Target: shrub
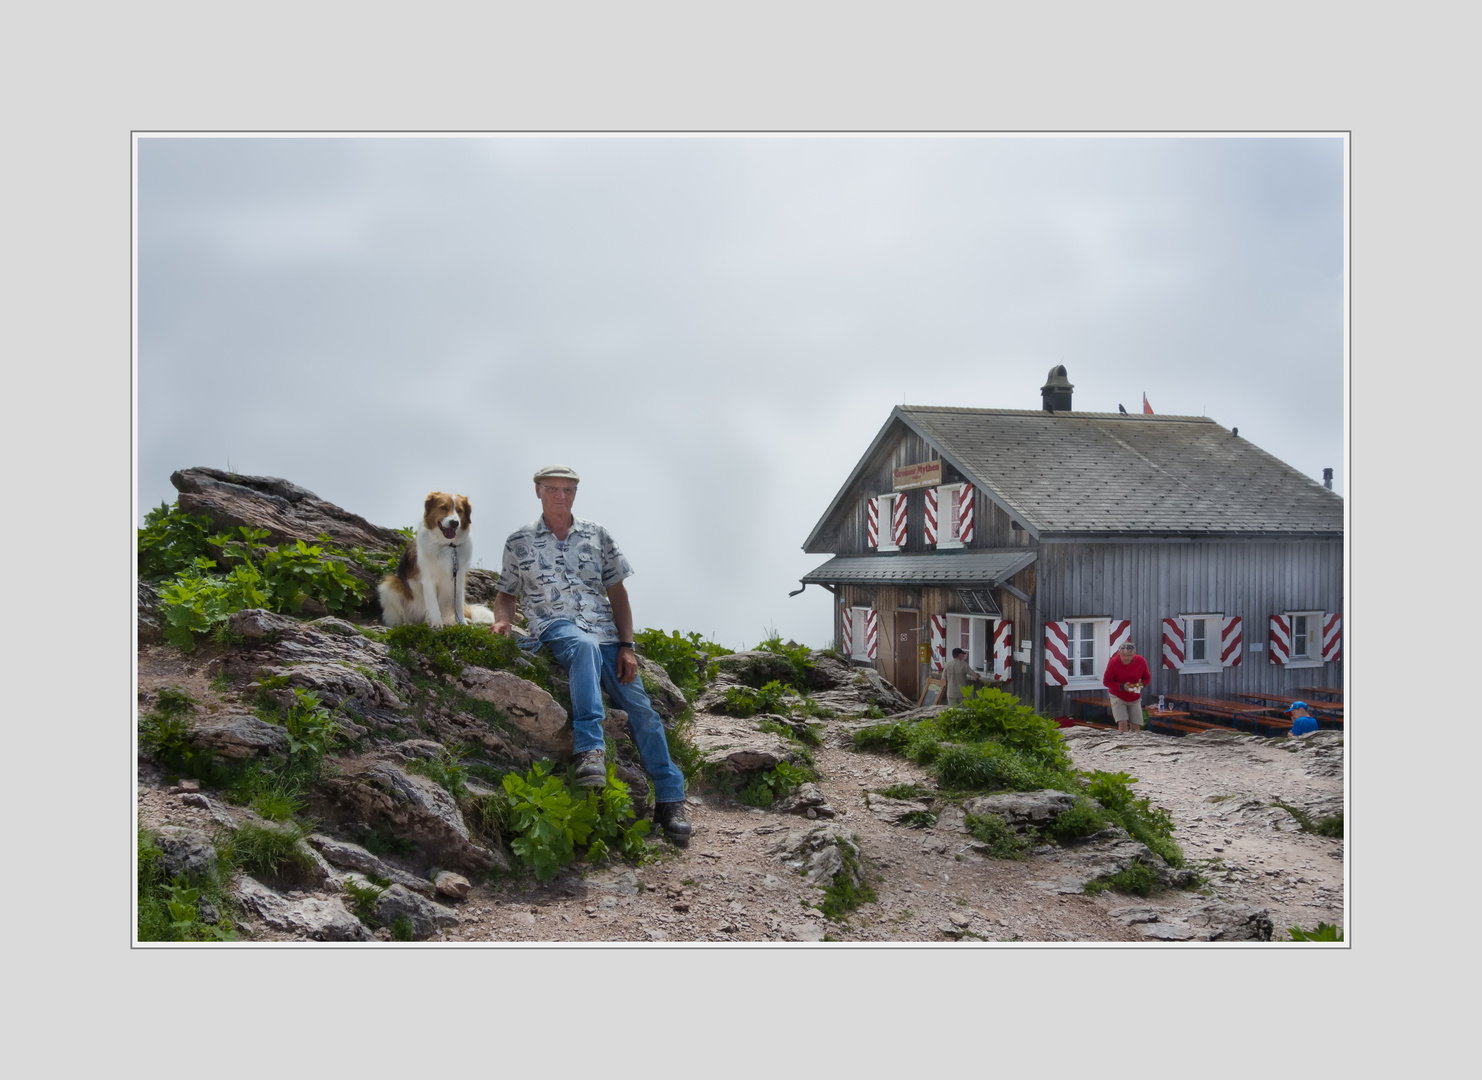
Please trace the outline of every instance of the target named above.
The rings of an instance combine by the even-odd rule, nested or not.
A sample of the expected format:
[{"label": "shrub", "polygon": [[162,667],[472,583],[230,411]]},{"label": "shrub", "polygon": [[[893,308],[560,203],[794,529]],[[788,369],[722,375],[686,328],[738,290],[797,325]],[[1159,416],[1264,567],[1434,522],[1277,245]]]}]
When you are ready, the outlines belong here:
[{"label": "shrub", "polygon": [[1174,822],[1166,810],[1152,807],[1149,799],[1134,797],[1130,785],[1139,782],[1125,772],[1109,773],[1098,770],[1083,775],[1086,779],[1086,794],[1100,803],[1110,818],[1172,866],[1183,866],[1183,853],[1172,837]]},{"label": "shrub", "polygon": [[1063,841],[1072,840],[1095,833],[1106,827],[1109,819],[1102,813],[1087,799],[1079,797],[1073,807],[1057,816],[1045,831],[1058,840]]},{"label": "shrub", "polygon": [[1084,892],[1093,894],[1110,889],[1120,892],[1146,897],[1150,895],[1158,885],[1158,877],[1154,869],[1138,859],[1130,863],[1126,868],[1114,875],[1096,879],[1086,885]]},{"label": "shrub", "polygon": [[737,793],[737,799],[744,804],[764,808],[771,805],[776,799],[786,796],[803,783],[813,779],[813,774],[809,769],[784,761],[769,769],[758,772],[752,775],[745,786]]},{"label": "shrub", "polygon": [[1290,927],[1288,931],[1291,941],[1333,941],[1342,942],[1344,937],[1342,928],[1325,922],[1320,922],[1314,931],[1308,931],[1296,926]]},{"label": "shrub", "polygon": [[617,778],[610,762],[604,789],[587,791],[584,798],[575,798],[561,778],[550,774],[548,762],[537,762],[523,778],[517,773],[506,774],[502,782],[507,798],[507,832],[512,837],[511,850],[534,871],[538,880],[550,881],[561,866],[574,860],[576,846],[586,846],[588,861],[596,862],[606,857],[614,847],[626,858],[641,854],[650,823],[643,819],[627,825],[634,817],[630,792],[626,784]]},{"label": "shrub", "polygon": [[316,864],[301,843],[311,830],[307,825],[295,822],[272,826],[262,826],[249,822],[239,826],[230,834],[225,845],[225,852],[230,863],[249,872],[273,877],[311,872]]},{"label": "shrub", "polygon": [[[137,936],[139,941],[230,941],[238,938],[229,913],[232,906],[224,891],[220,877],[189,880],[179,877],[166,880],[161,850],[152,831],[141,829],[137,833],[138,875]],[[204,895],[218,910],[218,921],[212,924],[202,921],[201,899]]]},{"label": "shrub", "polygon": [[843,862],[843,869],[836,873],[818,908],[829,920],[840,921],[850,912],[863,905],[877,901],[877,893],[865,879],[858,853],[847,844],[841,843],[837,846]]},{"label": "shrub", "polygon": [[202,515],[192,515],[180,509],[178,503],[167,505],[163,503],[147,513],[143,527],[137,531],[137,565],[140,579],[153,581],[165,579],[194,567],[198,558],[208,558],[212,553],[208,541],[211,525],[210,519]]},{"label": "shrub", "polygon": [[810,658],[810,649],[805,645],[799,645],[791,641],[784,643],[777,632],[773,631],[768,637],[758,644],[757,650],[769,652],[782,657],[787,661],[792,669],[791,685],[799,690],[806,690],[809,684],[809,677],[815,664]]},{"label": "shrub", "polygon": [[714,661],[717,656],[726,655],[732,651],[711,641],[704,641],[698,632],[691,632],[683,636],[677,631],[667,633],[660,629],[648,628],[635,634],[635,645],[640,654],[662,666],[675,685],[688,694],[697,691],[707,682],[715,678],[718,671]]},{"label": "shrub", "polygon": [[774,680],[757,689],[744,686],[729,687],[720,706],[721,710],[735,717],[746,717],[765,712],[786,712],[785,698],[794,692],[779,681]]},{"label": "shrub", "polygon": [[939,713],[936,723],[944,738],[967,742],[993,741],[1018,752],[1043,766],[1067,771],[1071,766],[1056,722],[1019,703],[1014,695],[1001,690],[986,687],[976,690],[967,687],[963,704]]}]

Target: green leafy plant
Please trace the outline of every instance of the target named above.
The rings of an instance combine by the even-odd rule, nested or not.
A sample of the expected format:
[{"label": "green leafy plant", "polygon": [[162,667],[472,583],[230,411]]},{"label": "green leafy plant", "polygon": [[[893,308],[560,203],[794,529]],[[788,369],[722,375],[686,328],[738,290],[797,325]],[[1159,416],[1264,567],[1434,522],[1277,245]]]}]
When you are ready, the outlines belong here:
[{"label": "green leafy plant", "polygon": [[814,663],[809,656],[811,651],[807,645],[799,645],[790,641],[784,642],[775,630],[770,635],[758,644],[757,650],[769,652],[784,658],[792,669],[791,685],[800,691],[806,690],[809,684],[809,677],[814,667]]},{"label": "green leafy plant", "polygon": [[627,824],[634,817],[630,790],[616,775],[610,762],[606,786],[599,791],[589,789],[584,798],[576,798],[561,778],[550,773],[549,762],[537,762],[525,776],[510,772],[501,781],[507,797],[507,831],[512,838],[510,849],[533,870],[538,880],[550,881],[561,866],[573,861],[577,846],[586,846],[589,860],[596,862],[615,850],[627,858],[641,854],[650,824],[646,819]]},{"label": "green leafy plant", "polygon": [[704,640],[697,631],[683,635],[678,631],[666,632],[660,629],[647,628],[636,633],[634,638],[636,649],[640,654],[662,666],[672,682],[687,694],[692,694],[716,677],[718,669],[715,663],[715,657],[730,654],[730,650],[712,641]]},{"label": "green leafy plant", "polygon": [[788,711],[786,701],[789,696],[795,695],[795,691],[775,679],[759,689],[743,686],[727,687],[720,709],[730,715],[738,717],[747,717],[760,713],[784,713]]},{"label": "green leafy plant", "polygon": [[250,872],[274,877],[313,872],[315,862],[302,843],[310,831],[309,826],[296,822],[287,822],[270,827],[247,822],[238,826],[225,841],[230,863]]},{"label": "green leafy plant", "polygon": [[1110,818],[1172,866],[1182,866],[1184,859],[1182,851],[1172,838],[1175,822],[1165,809],[1152,807],[1149,799],[1135,797],[1130,786],[1139,781],[1124,772],[1109,773],[1098,770],[1082,774],[1086,780],[1086,794],[1099,802]]},{"label": "green leafy plant", "polygon": [[839,843],[838,848],[843,866],[834,876],[817,908],[831,921],[842,921],[852,911],[865,904],[877,902],[877,894],[865,877],[858,853],[849,844]]},{"label": "green leafy plant", "polygon": [[[137,937],[141,941],[232,941],[238,937],[229,913],[233,907],[222,886],[222,875],[187,880],[182,877],[166,878],[162,853],[154,833],[142,829],[138,833],[138,905]],[[202,902],[207,896],[218,912],[217,921],[208,923],[202,920]]]},{"label": "green leafy plant", "polygon": [[1343,942],[1344,936],[1342,928],[1325,922],[1320,922],[1315,930],[1307,931],[1297,926],[1290,927],[1288,931],[1291,941],[1330,941]]},{"label": "green leafy plant", "polygon": [[415,940],[415,927],[409,918],[405,915],[399,915],[391,924],[389,929],[393,940],[401,942],[407,942]]},{"label": "green leafy plant", "polygon": [[217,564],[211,559],[200,557],[195,560],[194,571],[183,571],[161,588],[159,594],[164,625],[161,632],[167,641],[186,651],[193,650],[196,636],[209,634],[224,628],[231,614],[243,609],[266,606],[268,599],[261,576],[254,567],[244,564],[234,567],[229,574],[219,575],[210,573]]},{"label": "green leafy plant", "polygon": [[1106,815],[1098,811],[1094,805],[1086,798],[1078,798],[1073,806],[1056,817],[1044,830],[1059,841],[1069,841],[1093,834],[1105,828],[1109,822]]},{"label": "green leafy plant", "polygon": [[363,885],[348,877],[340,883],[351,902],[351,906],[355,916],[368,926],[377,926],[374,916],[375,902],[386,889],[373,883]]},{"label": "green leafy plant", "polygon": [[300,786],[285,779],[274,778],[262,783],[253,792],[250,799],[250,806],[259,816],[271,821],[284,821],[292,819],[305,805],[300,793]]},{"label": "green leafy plant", "polygon": [[211,527],[210,519],[202,515],[192,515],[181,509],[178,504],[167,505],[162,502],[160,506],[148,512],[137,536],[137,565],[140,579],[153,581],[162,580],[195,567],[197,558],[207,558],[212,554],[208,539]]},{"label": "green leafy plant", "polygon": [[1087,884],[1084,890],[1087,894],[1093,894],[1111,889],[1120,892],[1147,897],[1158,887],[1158,877],[1156,871],[1138,858],[1117,874],[1095,879]]},{"label": "green leafy plant", "polygon": [[777,799],[790,793],[803,783],[815,778],[810,769],[783,760],[771,768],[754,773],[737,793],[737,799],[744,804],[763,808],[769,806]]}]

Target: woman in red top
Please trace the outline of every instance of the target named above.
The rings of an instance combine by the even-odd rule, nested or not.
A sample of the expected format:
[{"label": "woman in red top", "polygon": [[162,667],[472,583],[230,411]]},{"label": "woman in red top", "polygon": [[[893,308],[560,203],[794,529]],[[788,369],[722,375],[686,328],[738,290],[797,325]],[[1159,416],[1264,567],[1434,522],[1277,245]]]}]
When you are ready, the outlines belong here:
[{"label": "woman in red top", "polygon": [[1131,728],[1142,729],[1141,695],[1151,676],[1146,660],[1137,654],[1132,641],[1125,641],[1109,660],[1102,680],[1110,693],[1111,712],[1117,723],[1119,731],[1127,731]]}]

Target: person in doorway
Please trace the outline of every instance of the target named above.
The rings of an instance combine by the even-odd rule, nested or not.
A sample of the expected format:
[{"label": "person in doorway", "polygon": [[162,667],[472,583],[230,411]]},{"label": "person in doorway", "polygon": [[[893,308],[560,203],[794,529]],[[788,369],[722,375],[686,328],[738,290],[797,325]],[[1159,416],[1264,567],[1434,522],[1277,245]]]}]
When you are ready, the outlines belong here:
[{"label": "person in doorway", "polygon": [[1147,661],[1136,653],[1135,645],[1129,640],[1124,642],[1108,662],[1103,677],[1103,683],[1109,691],[1111,711],[1119,731],[1125,732],[1135,728],[1139,730],[1143,727],[1141,696],[1151,677]]},{"label": "person in doorway", "polygon": [[1318,730],[1317,719],[1313,716],[1310,706],[1302,701],[1296,701],[1287,710],[1293,721],[1289,736],[1297,736],[1307,734]]},{"label": "person in doorway", "polygon": [[601,689],[605,688],[617,706],[628,713],[629,729],[645,770],[654,785],[655,821],[672,841],[684,846],[692,830],[684,812],[684,777],[670,758],[663,726],[642,685],[633,639],[633,615],[623,582],[634,571],[604,526],[574,517],[572,509],[580,477],[569,466],[549,465],[535,472],[535,493],[542,506],[541,516],[532,524],[513,531],[506,541],[494,610],[494,633],[510,634],[517,597],[521,597],[529,634],[549,648],[570,676],[577,786],[601,789],[607,782]]},{"label": "person in doorway", "polygon": [[954,648],[951,652],[952,659],[944,667],[945,689],[945,701],[947,706],[961,705],[964,698],[964,686],[968,684],[978,687],[983,686],[983,679],[971,666],[966,659],[966,652],[960,648]]}]

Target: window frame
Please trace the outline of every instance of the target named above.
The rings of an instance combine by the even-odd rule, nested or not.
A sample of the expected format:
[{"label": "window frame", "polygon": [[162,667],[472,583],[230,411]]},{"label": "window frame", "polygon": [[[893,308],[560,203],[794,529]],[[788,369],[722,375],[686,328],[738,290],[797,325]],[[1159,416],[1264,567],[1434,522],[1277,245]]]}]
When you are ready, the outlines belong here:
[{"label": "window frame", "polygon": [[[1224,666],[1221,660],[1221,648],[1224,620],[1224,613],[1195,613],[1179,615],[1184,629],[1184,662],[1179,671],[1191,674],[1222,672]],[[1198,661],[1193,659],[1195,621],[1206,621],[1206,658]]]},{"label": "window frame", "polygon": [[871,662],[868,652],[867,639],[867,614],[872,608],[865,606],[852,605],[848,608],[849,616],[853,621],[851,628],[851,654],[849,660],[854,661]]},{"label": "window frame", "polygon": [[894,511],[894,499],[905,497],[904,491],[894,493],[882,493],[876,497],[880,507],[877,525],[877,552],[898,552],[901,548],[892,541],[892,524]]},{"label": "window frame", "polygon": [[[993,631],[999,618],[953,611],[948,611],[945,616],[947,620],[946,659],[951,660],[951,649],[960,647],[962,627],[956,620],[969,620],[968,628],[969,642],[967,660],[975,671],[986,679],[992,680],[992,653]],[[982,666],[975,662],[981,653]]]},{"label": "window frame", "polygon": [[965,486],[965,482],[938,485],[937,490],[938,513],[936,546],[938,550],[960,549],[966,546],[961,540],[949,535],[952,524],[952,509],[956,502],[961,490]]},{"label": "window frame", "polygon": [[[1327,662],[1322,659],[1322,629],[1327,613],[1319,610],[1296,610],[1283,613],[1289,625],[1289,643],[1288,658],[1284,666],[1291,668],[1320,668]],[[1296,622],[1297,617],[1306,617],[1308,621],[1307,641],[1308,652],[1300,657],[1296,652],[1297,631]]]},{"label": "window frame", "polygon": [[[1080,617],[1061,620],[1068,625],[1067,637],[1069,648],[1067,659],[1067,680],[1063,689],[1070,690],[1103,688],[1102,679],[1109,659],[1110,621],[1109,617]],[[1083,657],[1079,655],[1079,644],[1083,639],[1078,627],[1090,623],[1093,627],[1092,641],[1093,645],[1093,675],[1076,674]]]}]

